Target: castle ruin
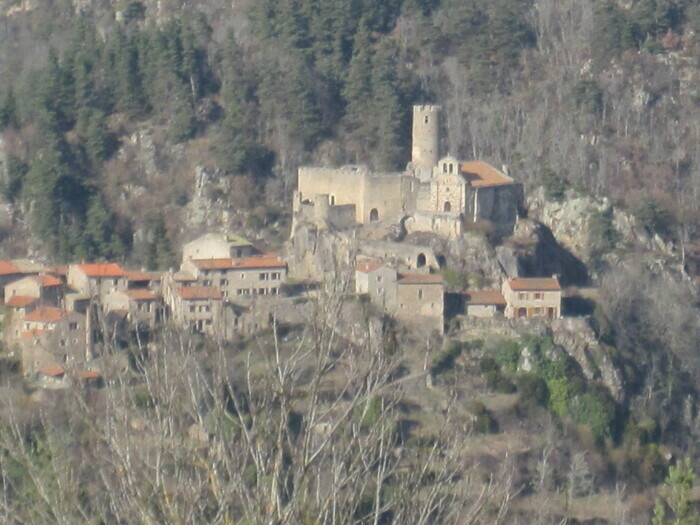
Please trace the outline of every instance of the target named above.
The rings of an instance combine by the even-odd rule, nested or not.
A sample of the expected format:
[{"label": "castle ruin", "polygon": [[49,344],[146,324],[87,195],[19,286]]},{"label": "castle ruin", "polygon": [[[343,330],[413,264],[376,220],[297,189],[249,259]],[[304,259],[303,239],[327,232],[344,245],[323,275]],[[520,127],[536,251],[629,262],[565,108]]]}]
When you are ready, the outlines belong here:
[{"label": "castle ruin", "polygon": [[353,165],[337,168],[299,167],[297,190],[294,197],[294,211],[339,227],[350,227],[353,223],[366,224],[377,221],[403,222],[408,232],[429,232],[451,239],[460,236],[471,224],[486,223],[502,236],[511,233],[523,201],[523,186],[501,171],[482,161],[461,161],[451,156],[439,157],[441,107],[434,105],[418,105],[413,107],[412,156],[404,172],[377,173],[364,166]]}]

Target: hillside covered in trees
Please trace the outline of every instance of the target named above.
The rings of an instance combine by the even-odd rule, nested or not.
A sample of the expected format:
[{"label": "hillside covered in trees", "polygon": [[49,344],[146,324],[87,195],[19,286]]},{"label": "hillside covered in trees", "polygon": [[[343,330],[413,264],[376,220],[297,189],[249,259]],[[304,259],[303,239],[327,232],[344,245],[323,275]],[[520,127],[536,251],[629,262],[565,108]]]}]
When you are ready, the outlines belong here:
[{"label": "hillside covered in trees", "polygon": [[[101,392],[71,392],[36,408],[15,384],[3,385],[0,470],[5,496],[0,512],[24,522],[166,523],[570,523],[603,508],[609,523],[694,523],[691,491],[700,456],[698,423],[700,226],[700,6],[696,0],[263,0],[185,2],[178,0],[0,0],[0,256],[37,258],[50,263],[109,259],[162,271],[178,264],[181,241],[212,227],[261,238],[277,249],[287,236],[298,166],[364,164],[378,170],[401,171],[410,157],[411,107],[424,102],[441,105],[445,116],[442,153],[506,166],[528,195],[544,195],[531,213],[575,199],[600,203],[567,245],[581,260],[580,284],[599,287],[596,304],[584,304],[591,343],[578,363],[565,353],[575,344],[551,334],[499,334],[500,339],[418,337],[399,330],[370,307],[319,294],[312,323],[297,333],[268,333],[228,346],[166,331],[127,352],[129,373]],[[648,242],[635,245],[619,227],[621,214],[634,219]],[[452,273],[456,289],[474,286],[475,277]],[[609,370],[621,384],[618,393],[609,391]],[[347,326],[362,326],[367,332],[353,339]],[[517,450],[497,465],[491,454]],[[515,248],[527,251],[527,241],[510,239]]]},{"label": "hillside covered in trees", "polygon": [[[5,158],[3,196],[30,219],[31,230],[47,254],[66,260],[72,257],[126,257],[135,242],[163,236],[163,212],[167,239],[176,243],[182,230],[178,210],[192,194],[192,172],[177,177],[178,152],[231,179],[230,191],[240,208],[286,204],[297,165],[313,161],[331,164],[366,163],[381,169],[401,169],[407,160],[411,104],[426,101],[442,104],[448,116],[446,152],[508,165],[512,174],[529,185],[543,184],[559,195],[567,187],[609,197],[632,210],[650,230],[692,247],[696,235],[698,178],[696,64],[700,50],[694,31],[700,24],[700,10],[692,1],[642,0],[623,5],[613,2],[398,0],[390,2],[264,1],[227,5],[209,2],[194,11],[175,2],[72,3],[65,1],[41,3],[2,2],[0,112]],[[143,129],[155,129],[160,166],[150,214],[118,204],[119,185],[142,181],[122,149],[124,142]],[[157,265],[150,246],[135,251],[138,262]]]}]

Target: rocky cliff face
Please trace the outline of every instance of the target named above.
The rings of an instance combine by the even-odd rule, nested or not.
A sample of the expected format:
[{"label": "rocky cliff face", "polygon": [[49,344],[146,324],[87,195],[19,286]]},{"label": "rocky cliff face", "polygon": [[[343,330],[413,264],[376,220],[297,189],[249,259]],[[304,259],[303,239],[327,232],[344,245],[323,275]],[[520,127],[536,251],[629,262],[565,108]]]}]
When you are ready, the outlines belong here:
[{"label": "rocky cliff face", "polygon": [[520,276],[549,276],[557,274],[564,285],[583,285],[588,283],[589,276],[587,267],[580,259],[565,247],[560,244],[550,228],[540,222],[530,219],[522,219],[516,226],[512,237],[506,240],[502,246],[497,247],[498,259],[509,277]]},{"label": "rocky cliff face", "polygon": [[564,318],[553,322],[552,327],[553,339],[555,343],[561,346],[580,366],[587,380],[599,380],[607,387],[617,402],[623,403],[626,395],[622,373],[620,369],[615,362],[611,349],[600,343],[590,326],[586,318]]},{"label": "rocky cliff face", "polygon": [[[608,198],[596,198],[579,194],[573,190],[568,190],[562,202],[546,200],[544,189],[540,187],[528,193],[526,203],[529,218],[536,220],[547,226],[559,244],[580,260],[587,264],[592,260],[588,244],[589,220],[593,212],[602,212],[612,205]],[[618,248],[641,248],[648,251],[658,252],[670,256],[674,255],[674,246],[670,243],[666,242],[657,235],[652,235],[644,229],[632,215],[614,207],[612,224],[619,235]]]}]

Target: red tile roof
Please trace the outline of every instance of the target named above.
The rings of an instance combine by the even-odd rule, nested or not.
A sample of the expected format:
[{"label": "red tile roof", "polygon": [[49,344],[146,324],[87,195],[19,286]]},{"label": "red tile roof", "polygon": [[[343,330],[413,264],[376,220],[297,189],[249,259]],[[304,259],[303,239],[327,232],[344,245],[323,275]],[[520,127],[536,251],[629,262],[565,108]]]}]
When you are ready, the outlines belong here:
[{"label": "red tile roof", "polygon": [[156,300],[157,296],[149,290],[145,289],[134,289],[132,290],[126,290],[124,293],[130,298],[137,301],[142,300],[147,301]]},{"label": "red tile roof", "polygon": [[20,337],[23,340],[34,339],[48,332],[45,330],[40,329],[37,329],[33,330],[25,331],[21,332]]},{"label": "red tile roof", "polygon": [[469,290],[462,293],[467,304],[482,305],[496,305],[505,306],[506,303],[505,299],[500,290],[487,290],[475,291]]},{"label": "red tile roof", "polygon": [[99,371],[93,370],[83,370],[85,371],[80,371],[76,374],[80,377],[84,379],[97,379],[101,378],[101,375]]},{"label": "red tile roof", "polygon": [[181,287],[176,289],[176,291],[181,298],[185,300],[221,299],[222,297],[221,291],[218,288],[210,286],[192,286],[190,287]]},{"label": "red tile roof", "polygon": [[460,166],[461,171],[473,187],[492,186],[512,184],[513,180],[501,172],[483,161],[472,161],[468,162],[462,162]]},{"label": "red tile roof", "polygon": [[139,270],[134,270],[130,271],[126,271],[127,278],[129,281],[140,282],[151,281],[152,279],[151,275],[145,271]]},{"label": "red tile roof", "polygon": [[51,287],[60,286],[63,284],[61,280],[51,275],[40,275],[35,277],[40,286],[45,287]]},{"label": "red tile roof", "polygon": [[19,274],[21,273],[20,269],[15,266],[12,262],[8,261],[0,261],[0,275],[6,275]]},{"label": "red tile roof", "polygon": [[442,284],[443,282],[442,276],[438,274],[400,274],[398,282],[401,284]]},{"label": "red tile roof", "polygon": [[52,323],[56,322],[68,314],[70,312],[53,307],[41,307],[26,315],[24,319],[26,321],[35,322]]},{"label": "red tile roof", "polygon": [[39,373],[46,376],[53,377],[58,377],[62,376],[66,373],[63,368],[57,365],[52,365],[39,369]]},{"label": "red tile roof", "polygon": [[229,258],[207,259],[193,259],[192,262],[198,269],[205,270],[249,269],[264,268],[284,268],[287,264],[273,254],[263,254],[265,255],[233,259]]},{"label": "red tile roof", "polygon": [[125,271],[116,263],[83,263],[76,266],[89,277],[123,277],[127,275]]},{"label": "red tile roof", "polygon": [[192,262],[198,269],[207,270],[223,270],[230,269],[234,267],[233,259],[229,258],[217,258],[213,259],[193,259]]},{"label": "red tile roof", "polygon": [[561,285],[556,277],[551,277],[547,278],[512,278],[508,280],[509,285],[512,290],[519,291],[557,291],[561,290]]},{"label": "red tile roof", "polygon": [[382,267],[384,265],[378,261],[366,261],[356,265],[355,270],[364,273],[370,273]]},{"label": "red tile roof", "polygon": [[29,305],[34,302],[38,301],[38,298],[29,296],[15,295],[10,298],[6,303],[6,306],[14,308],[23,308]]}]

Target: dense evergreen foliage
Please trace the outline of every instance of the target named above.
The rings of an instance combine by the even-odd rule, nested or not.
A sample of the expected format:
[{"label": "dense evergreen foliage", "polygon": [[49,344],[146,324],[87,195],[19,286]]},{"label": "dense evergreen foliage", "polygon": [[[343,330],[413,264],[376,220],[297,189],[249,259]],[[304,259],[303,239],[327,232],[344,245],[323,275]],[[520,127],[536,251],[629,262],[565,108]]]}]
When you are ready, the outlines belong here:
[{"label": "dense evergreen foliage", "polygon": [[[609,0],[557,8],[549,1],[417,0],[367,1],[264,0],[247,4],[237,15],[247,17],[224,31],[221,20],[190,9],[174,11],[154,24],[155,6],[135,0],[119,6],[114,20],[106,23],[100,11],[84,10],[53,37],[42,66],[32,68],[2,63],[3,70],[18,73],[0,87],[0,127],[8,131],[35,128],[28,148],[18,150],[4,193],[12,200],[22,195],[33,210],[35,230],[55,253],[123,256],[130,243],[131,217],[122,217],[108,237],[121,238],[119,243],[96,242],[85,232],[89,199],[103,191],[104,166],[118,149],[123,133],[143,121],[167,127],[167,138],[174,144],[205,136],[210,146],[213,162],[227,174],[252,176],[259,184],[272,174],[291,174],[300,162],[332,151],[331,162],[366,162],[380,169],[401,169],[408,156],[411,103],[436,100],[447,108],[450,151],[509,162],[527,180],[554,184],[557,199],[567,183],[617,197],[621,169],[610,166],[610,154],[632,158],[633,179],[644,188],[649,182],[647,176],[665,177],[660,189],[670,195],[685,183],[696,159],[687,146],[694,133],[688,126],[677,130],[673,175],[657,162],[657,171],[636,166],[654,146],[644,135],[649,116],[665,97],[679,97],[678,88],[657,77],[643,80],[646,105],[635,123],[620,114],[628,99],[612,100],[617,88],[604,74],[622,59],[653,72],[640,58],[625,58],[625,52],[663,53],[691,45],[683,35],[700,25],[700,10],[689,0],[638,0],[628,5]],[[675,220],[689,222],[692,237],[697,221],[695,207],[685,207],[682,217],[668,215],[671,198],[655,199],[651,208],[632,194],[622,194],[655,232],[676,237]],[[597,153],[576,142],[579,136],[604,136],[606,142]],[[519,126],[538,123],[537,145],[531,144]],[[537,102],[528,95],[526,86],[549,94]],[[558,122],[552,112],[569,113],[568,123]],[[630,126],[637,128],[638,140],[629,143]],[[569,66],[593,61],[576,74]],[[559,137],[547,145],[549,129]]]}]

